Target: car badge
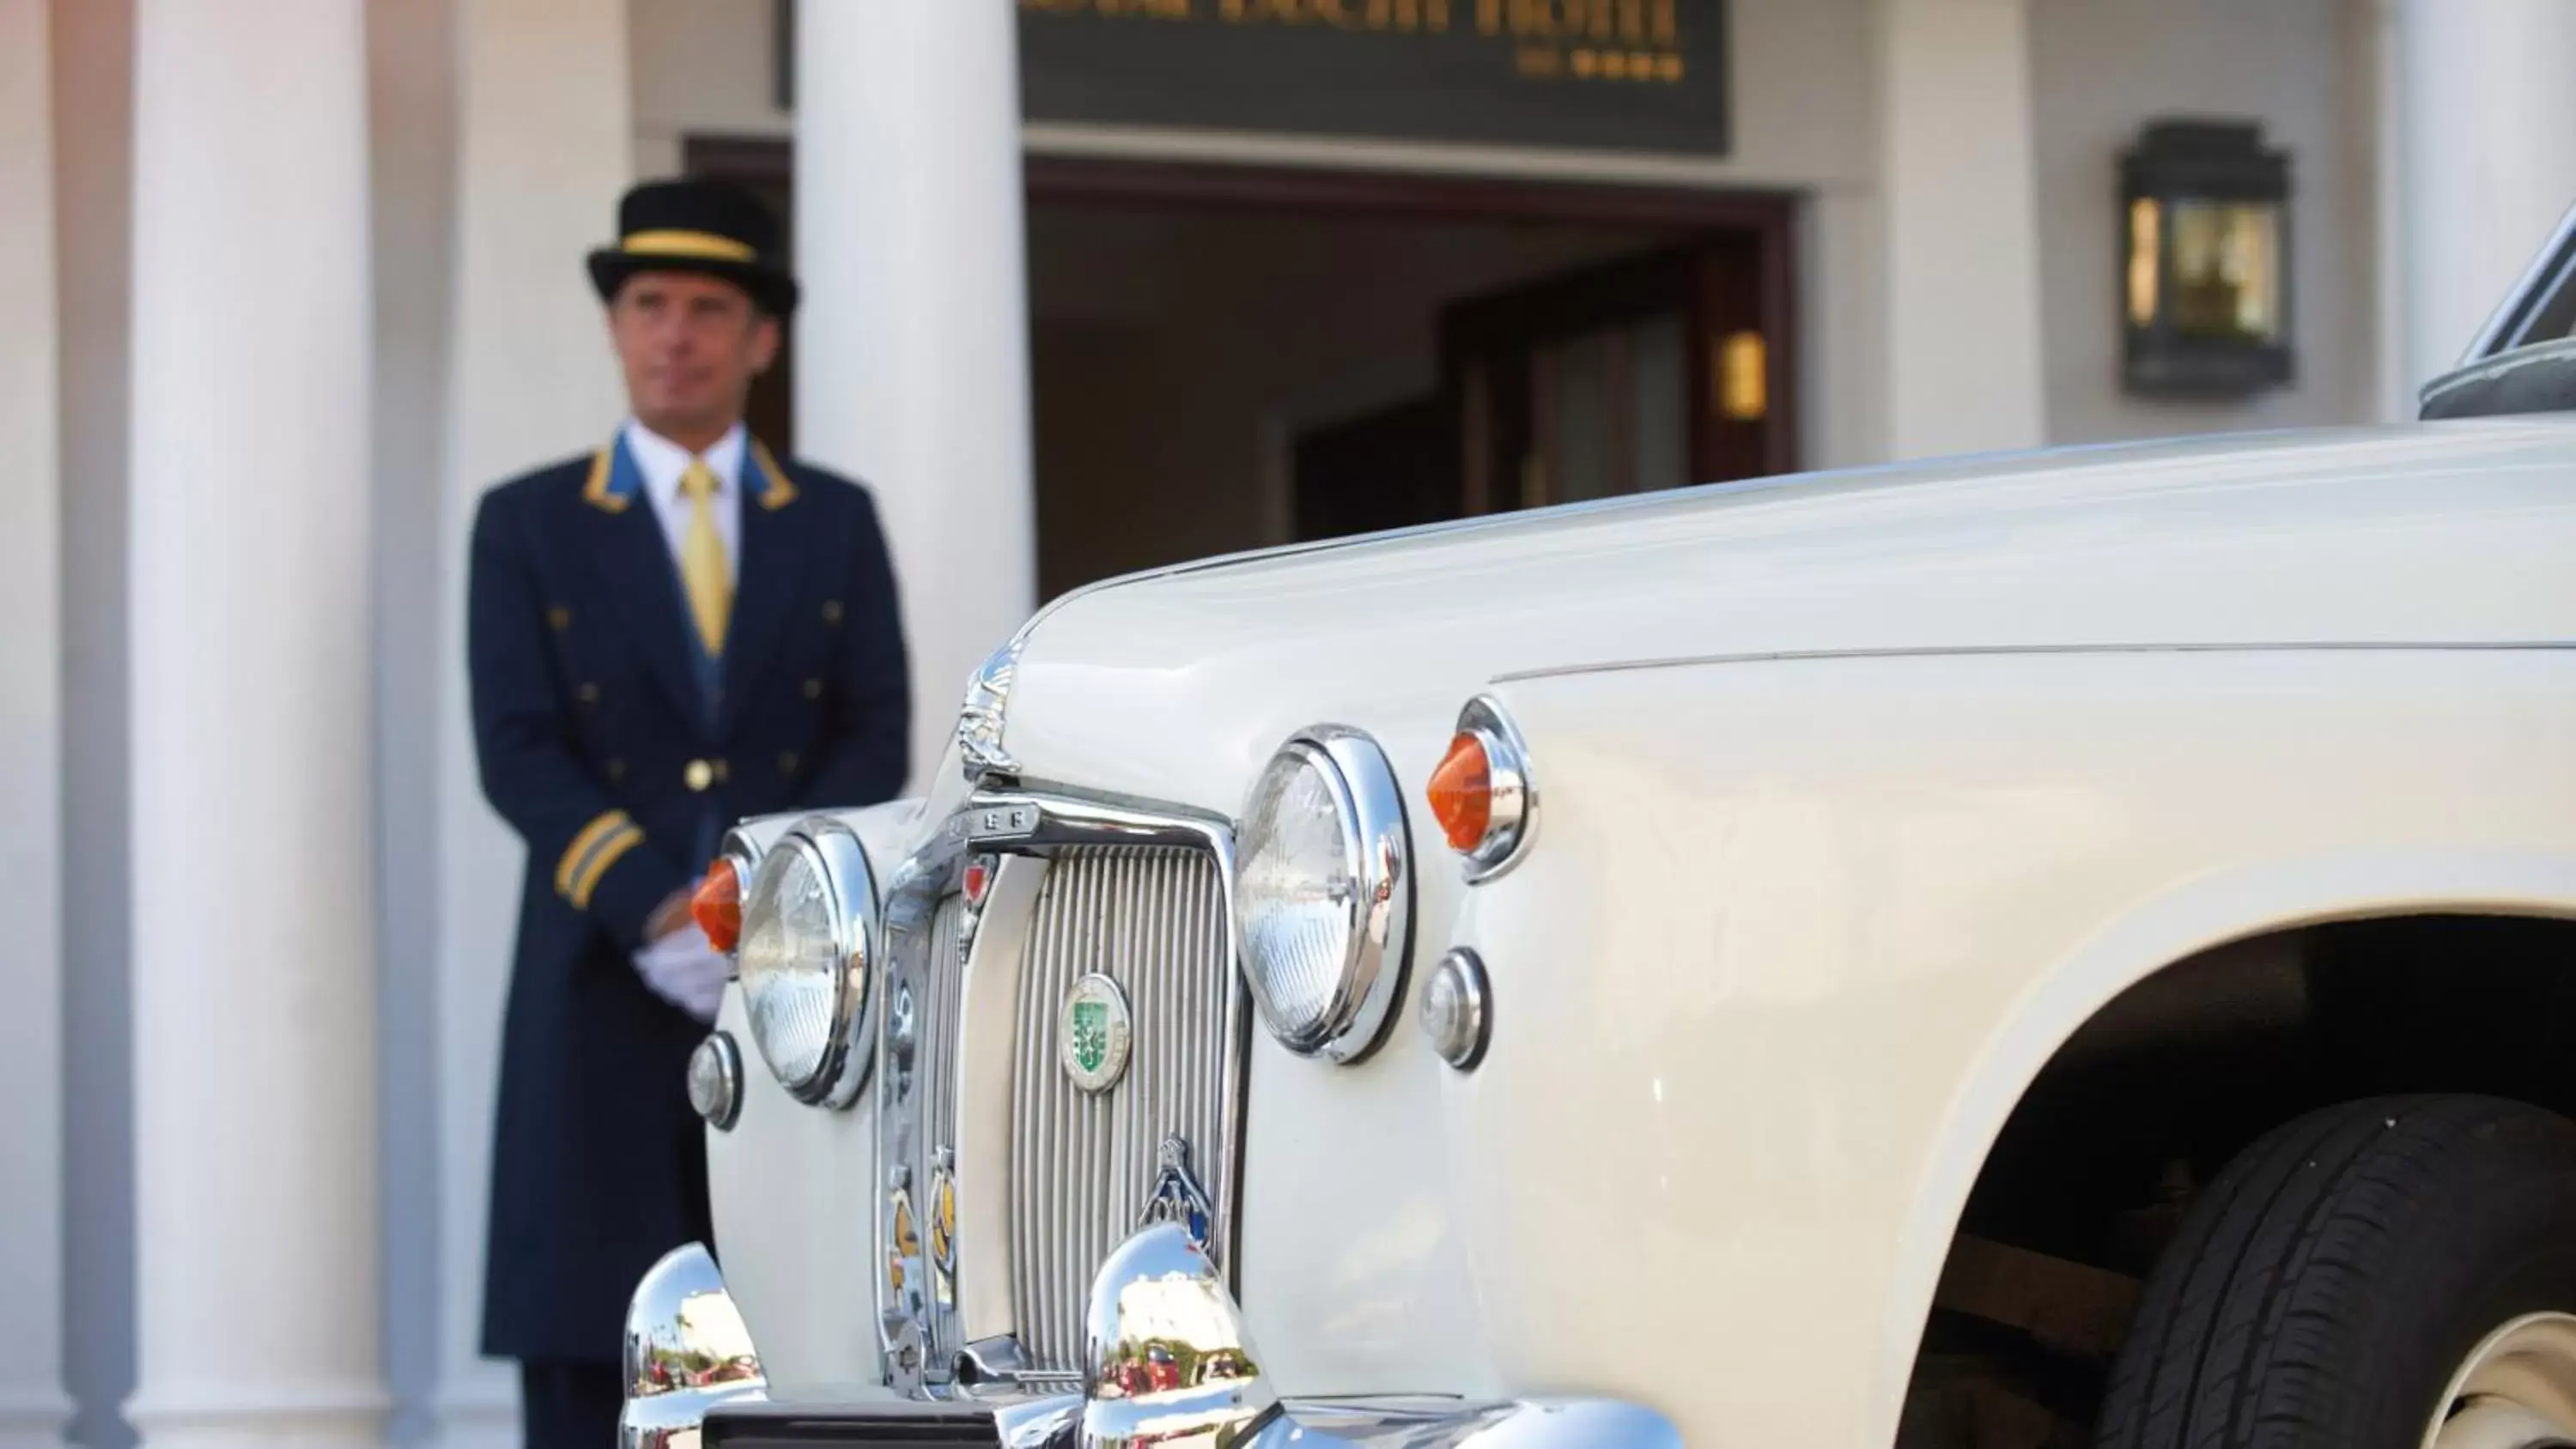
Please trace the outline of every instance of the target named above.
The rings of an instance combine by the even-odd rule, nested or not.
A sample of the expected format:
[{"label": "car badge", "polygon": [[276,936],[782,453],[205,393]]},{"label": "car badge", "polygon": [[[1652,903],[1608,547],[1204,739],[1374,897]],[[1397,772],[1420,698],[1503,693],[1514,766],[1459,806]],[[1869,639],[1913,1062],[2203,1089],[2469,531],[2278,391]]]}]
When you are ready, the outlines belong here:
[{"label": "car badge", "polygon": [[1138,1230],[1160,1223],[1181,1227],[1204,1253],[1216,1255],[1211,1239],[1213,1204],[1191,1169],[1191,1147],[1184,1137],[1174,1134],[1165,1137],[1159,1147],[1157,1179],[1137,1223]]},{"label": "car badge", "polygon": [[1079,1089],[1095,1095],[1107,1091],[1121,1079],[1129,1061],[1133,1021],[1125,993],[1113,978],[1095,972],[1077,980],[1067,994],[1060,1019],[1060,1055],[1065,1071]]}]

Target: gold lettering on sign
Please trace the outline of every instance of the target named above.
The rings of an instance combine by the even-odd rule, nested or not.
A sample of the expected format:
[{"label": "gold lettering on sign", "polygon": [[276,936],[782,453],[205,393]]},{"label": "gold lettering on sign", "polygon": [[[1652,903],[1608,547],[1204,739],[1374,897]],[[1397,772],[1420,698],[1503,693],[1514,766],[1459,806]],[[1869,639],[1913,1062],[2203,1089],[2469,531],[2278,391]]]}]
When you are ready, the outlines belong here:
[{"label": "gold lettering on sign", "polygon": [[1425,30],[1443,34],[1449,29],[1451,0],[1370,0],[1369,17],[1370,28],[1412,32]]},{"label": "gold lettering on sign", "polygon": [[1511,0],[1511,28],[1515,37],[1524,41],[1548,42],[1579,39],[1589,24],[1589,13],[1596,8],[1605,11],[1615,8],[1614,0]]},{"label": "gold lettering on sign", "polygon": [[1650,21],[1659,13],[1664,22],[1670,21],[1673,0],[1656,0],[1650,10],[1650,0],[1593,0],[1588,18],[1588,36],[1597,43],[1618,42],[1631,49],[1651,43],[1666,45],[1672,44],[1669,22],[1664,25],[1663,35],[1658,36]]},{"label": "gold lettering on sign", "polygon": [[[1675,84],[1685,78],[1678,0],[1472,0],[1472,24],[1475,35],[1510,43],[1515,73],[1526,79]],[[1470,22],[1468,0],[1215,0],[1212,7],[1204,0],[1017,0],[1020,10],[1037,13],[1195,22],[1211,19],[1234,25],[1321,26],[1354,33],[1445,34]]]},{"label": "gold lettering on sign", "polygon": [[1444,33],[1450,29],[1452,0],[1220,0],[1218,16],[1227,23],[1276,23],[1294,25],[1317,23],[1340,29],[1371,32]]},{"label": "gold lettering on sign", "polygon": [[1163,19],[1192,20],[1195,0],[1020,0],[1020,9],[1062,14],[1090,12],[1109,17],[1140,16]]}]

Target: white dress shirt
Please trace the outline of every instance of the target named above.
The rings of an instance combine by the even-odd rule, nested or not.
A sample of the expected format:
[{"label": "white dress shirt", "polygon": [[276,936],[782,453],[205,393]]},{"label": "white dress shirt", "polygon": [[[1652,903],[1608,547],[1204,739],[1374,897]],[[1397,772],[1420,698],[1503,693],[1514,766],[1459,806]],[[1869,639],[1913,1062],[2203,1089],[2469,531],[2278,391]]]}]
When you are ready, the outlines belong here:
[{"label": "white dress shirt", "polygon": [[[694,455],[631,418],[622,425],[623,441],[636,465],[677,568],[692,518],[693,505],[680,489],[681,478]],[[745,426],[738,422],[702,455],[717,484],[711,503],[715,528],[724,548],[729,579],[738,582],[742,476],[748,460],[748,438]]]}]

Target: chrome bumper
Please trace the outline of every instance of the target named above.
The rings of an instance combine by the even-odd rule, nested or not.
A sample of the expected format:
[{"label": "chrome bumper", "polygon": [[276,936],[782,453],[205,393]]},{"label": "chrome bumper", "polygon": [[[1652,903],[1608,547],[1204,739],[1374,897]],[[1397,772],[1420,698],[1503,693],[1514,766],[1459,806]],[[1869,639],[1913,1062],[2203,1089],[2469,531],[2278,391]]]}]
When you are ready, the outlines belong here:
[{"label": "chrome bumper", "polygon": [[1088,1295],[1085,1393],[1046,1397],[970,1395],[941,1404],[836,1406],[769,1402],[756,1354],[711,1259],[696,1244],[675,1251],[648,1273],[634,1296],[626,1327],[620,1449],[696,1449],[730,1443],[884,1445],[981,1442],[1003,1449],[1358,1449],[1399,1445],[1407,1449],[1679,1449],[1683,1439],[1673,1424],[1649,1409],[1609,1400],[1545,1399],[1474,1402],[1442,1397],[1282,1400],[1272,1391],[1221,1276],[1180,1226],[1161,1224],[1134,1235],[1103,1265]]}]

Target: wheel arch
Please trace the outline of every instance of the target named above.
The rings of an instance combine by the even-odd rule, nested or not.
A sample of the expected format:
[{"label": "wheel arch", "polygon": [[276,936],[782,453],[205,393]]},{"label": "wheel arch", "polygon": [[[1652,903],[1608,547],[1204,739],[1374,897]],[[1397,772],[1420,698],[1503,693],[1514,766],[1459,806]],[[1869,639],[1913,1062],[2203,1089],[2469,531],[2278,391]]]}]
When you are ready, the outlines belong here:
[{"label": "wheel arch", "polygon": [[1891,1443],[1941,1274],[1969,1202],[2010,1119],[2062,1050],[2133,987],[2181,964],[2231,946],[2342,922],[2429,915],[2576,920],[2576,857],[2545,851],[2440,852],[2356,850],[2274,861],[2199,877],[2126,910],[2040,973],[1986,1036],[1971,1068],[1954,1086],[1901,1229],[1883,1320],[1871,1442]]}]

